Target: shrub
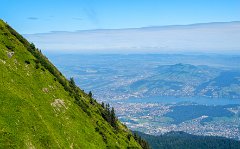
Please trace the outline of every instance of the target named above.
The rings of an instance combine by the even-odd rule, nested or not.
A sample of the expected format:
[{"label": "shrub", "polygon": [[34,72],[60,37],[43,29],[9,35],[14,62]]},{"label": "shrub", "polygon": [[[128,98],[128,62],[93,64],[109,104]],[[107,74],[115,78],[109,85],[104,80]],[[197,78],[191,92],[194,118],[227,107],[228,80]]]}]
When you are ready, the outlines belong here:
[{"label": "shrub", "polygon": [[35,68],[38,69],[39,69],[40,65],[39,67],[39,64],[36,64]]},{"label": "shrub", "polygon": [[26,64],[30,64],[30,61],[29,60],[25,60],[25,61]]}]

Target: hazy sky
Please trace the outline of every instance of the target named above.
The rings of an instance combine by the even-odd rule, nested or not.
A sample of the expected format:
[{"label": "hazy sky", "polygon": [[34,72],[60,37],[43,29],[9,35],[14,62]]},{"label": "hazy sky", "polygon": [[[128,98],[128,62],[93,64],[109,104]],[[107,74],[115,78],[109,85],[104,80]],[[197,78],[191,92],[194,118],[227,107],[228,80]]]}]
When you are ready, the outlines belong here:
[{"label": "hazy sky", "polygon": [[84,31],[66,32],[57,32],[23,35],[28,39],[36,44],[40,48],[49,50],[55,52],[59,51],[70,52],[87,52],[124,53],[140,53],[179,52],[195,52],[220,53],[225,52],[236,53],[240,53],[240,22],[231,22],[227,23],[211,23],[191,25],[158,27],[153,27],[134,29],[101,30]]},{"label": "hazy sky", "polygon": [[44,33],[52,31],[73,31],[80,30],[103,29],[135,28],[150,26],[179,25],[182,24],[188,24],[212,22],[219,22],[240,21],[240,0],[0,0],[1,7],[0,12],[0,18],[6,21],[18,31],[23,34],[36,33]]}]

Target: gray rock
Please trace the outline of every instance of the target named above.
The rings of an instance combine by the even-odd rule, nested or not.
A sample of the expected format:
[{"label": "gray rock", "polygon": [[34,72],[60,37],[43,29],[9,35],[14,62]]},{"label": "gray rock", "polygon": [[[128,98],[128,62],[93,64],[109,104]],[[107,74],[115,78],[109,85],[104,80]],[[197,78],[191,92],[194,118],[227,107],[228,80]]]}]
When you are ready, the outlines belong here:
[{"label": "gray rock", "polygon": [[14,52],[8,52],[7,54],[10,59],[14,54]]}]

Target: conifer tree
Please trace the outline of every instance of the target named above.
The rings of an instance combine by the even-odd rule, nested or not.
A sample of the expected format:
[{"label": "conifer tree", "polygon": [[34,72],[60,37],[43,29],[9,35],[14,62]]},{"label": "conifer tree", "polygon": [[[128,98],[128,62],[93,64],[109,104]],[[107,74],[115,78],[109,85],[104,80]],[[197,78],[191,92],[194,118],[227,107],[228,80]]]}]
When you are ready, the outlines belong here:
[{"label": "conifer tree", "polygon": [[71,77],[69,82],[71,87],[74,87],[75,89],[76,85],[73,77]]},{"label": "conifer tree", "polygon": [[93,92],[89,91],[89,94],[88,94],[91,99],[92,97],[92,93]]},{"label": "conifer tree", "polygon": [[115,128],[117,128],[117,120],[115,114],[114,108],[112,107],[110,114],[110,121],[111,125]]},{"label": "conifer tree", "polygon": [[103,107],[101,108],[105,108],[104,102],[103,101],[101,105]]}]

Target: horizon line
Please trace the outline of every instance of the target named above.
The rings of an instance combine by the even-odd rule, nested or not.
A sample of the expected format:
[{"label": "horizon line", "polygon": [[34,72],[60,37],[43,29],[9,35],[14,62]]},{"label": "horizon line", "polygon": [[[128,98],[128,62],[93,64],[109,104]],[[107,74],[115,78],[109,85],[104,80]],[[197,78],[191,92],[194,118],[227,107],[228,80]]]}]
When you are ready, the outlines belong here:
[{"label": "horizon line", "polygon": [[[81,32],[98,31],[110,31],[115,30],[113,31],[122,30],[133,30],[142,29],[159,28],[165,28],[178,27],[191,26],[195,26],[215,24],[221,24],[236,23],[240,23],[240,21],[230,21],[226,22],[212,22],[198,23],[184,24],[168,25],[158,25],[148,26],[132,28],[111,28],[113,29],[109,28],[110,29],[105,28],[101,29],[102,28],[96,29],[81,30],[69,31],[60,30],[45,32],[33,33],[27,34],[29,33],[25,34],[24,33],[21,35],[28,35],[43,34],[60,33],[72,33]],[[3,21],[5,22],[4,19]]]}]

